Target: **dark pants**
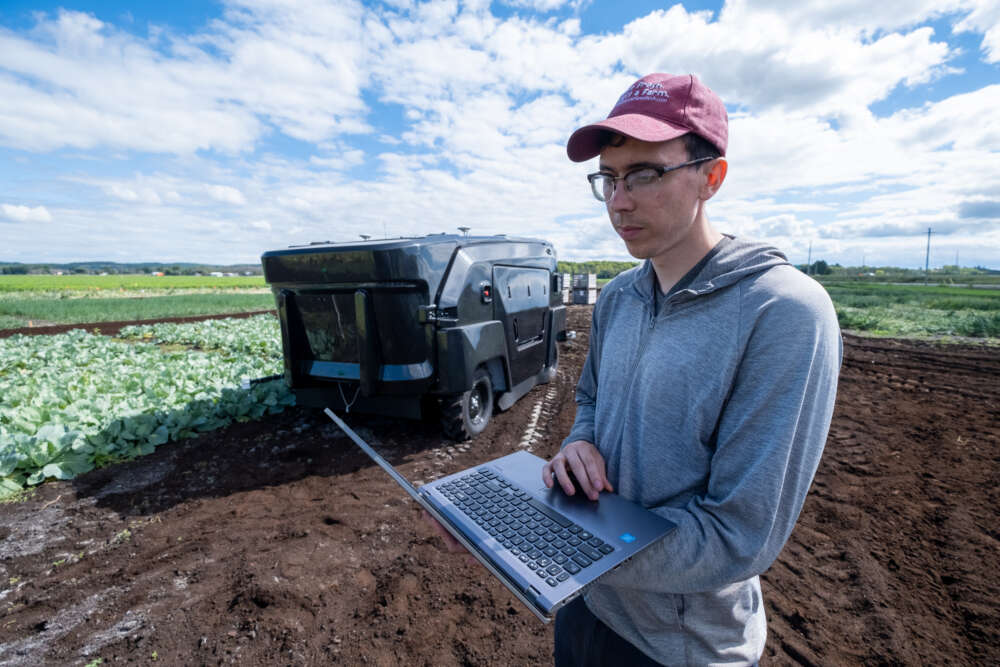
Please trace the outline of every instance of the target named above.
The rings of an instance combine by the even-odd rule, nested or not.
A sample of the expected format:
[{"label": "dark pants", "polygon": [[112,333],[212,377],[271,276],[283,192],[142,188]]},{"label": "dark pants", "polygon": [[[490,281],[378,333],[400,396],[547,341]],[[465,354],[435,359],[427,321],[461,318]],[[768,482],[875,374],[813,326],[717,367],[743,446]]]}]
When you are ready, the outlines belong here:
[{"label": "dark pants", "polygon": [[638,667],[654,667],[660,664],[652,660],[633,645],[618,635],[591,613],[580,596],[557,612],[555,623],[555,641],[554,662],[556,667],[601,667],[607,665]]},{"label": "dark pants", "polygon": [[555,623],[555,642],[554,661],[555,667],[602,667],[606,665],[637,667],[655,667],[660,665],[613,631],[589,611],[581,596],[557,612]]}]

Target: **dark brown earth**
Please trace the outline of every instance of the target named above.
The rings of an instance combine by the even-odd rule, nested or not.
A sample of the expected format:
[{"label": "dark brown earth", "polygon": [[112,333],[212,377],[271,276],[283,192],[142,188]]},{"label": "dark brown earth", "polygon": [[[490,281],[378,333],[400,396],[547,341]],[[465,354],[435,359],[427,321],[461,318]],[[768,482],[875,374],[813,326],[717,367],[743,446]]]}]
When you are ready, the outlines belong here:
[{"label": "dark brown earth", "polygon": [[50,335],[64,333],[73,329],[82,329],[96,334],[107,335],[114,335],[123,327],[129,325],[140,325],[164,322],[177,323],[201,321],[209,319],[244,318],[275,311],[271,310],[261,310],[235,313],[215,315],[162,318],[154,320],[126,321],[116,321],[70,324],[58,324],[6,329],[0,329],[0,338],[10,337],[15,334],[32,335]]},{"label": "dark brown earth", "polygon": [[[551,662],[552,627],[541,624],[481,568],[445,552],[412,503],[317,411],[300,409],[164,446],[143,459],[86,474],[72,482],[47,483],[25,502],[0,506],[0,665],[119,663],[188,665],[217,664],[537,665]],[[980,346],[949,346],[845,336],[846,355],[835,417],[823,461],[795,532],[777,562],[762,578],[770,626],[764,665],[1000,665],[1000,509],[1000,349]],[[554,453],[574,418],[573,386],[585,353],[590,310],[571,306],[570,324],[581,336],[564,346],[557,381],[535,389],[471,443],[444,442],[435,425],[349,415],[348,420],[412,480],[424,482],[524,446],[542,457]]]}]

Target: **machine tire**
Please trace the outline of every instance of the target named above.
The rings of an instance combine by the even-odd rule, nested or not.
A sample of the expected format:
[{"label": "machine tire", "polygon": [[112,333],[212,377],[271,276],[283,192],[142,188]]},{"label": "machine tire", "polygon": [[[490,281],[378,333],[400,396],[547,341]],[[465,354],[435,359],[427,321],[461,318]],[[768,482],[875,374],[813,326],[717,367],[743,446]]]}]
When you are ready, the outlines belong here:
[{"label": "machine tire", "polygon": [[445,436],[456,441],[464,441],[475,437],[485,429],[492,417],[494,406],[493,388],[489,373],[481,367],[474,372],[472,387],[467,391],[441,398],[441,425]]}]

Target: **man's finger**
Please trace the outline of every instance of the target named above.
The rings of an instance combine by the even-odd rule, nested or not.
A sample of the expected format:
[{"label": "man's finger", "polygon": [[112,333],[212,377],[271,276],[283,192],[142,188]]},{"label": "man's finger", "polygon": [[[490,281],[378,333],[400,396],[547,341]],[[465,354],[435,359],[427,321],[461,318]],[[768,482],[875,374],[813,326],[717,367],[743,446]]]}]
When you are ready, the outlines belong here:
[{"label": "man's finger", "polygon": [[556,469],[557,478],[564,493],[571,496],[575,494],[576,489],[572,479],[570,478],[569,467],[566,460],[563,459],[558,462]]},{"label": "man's finger", "polygon": [[599,489],[597,478],[591,475],[584,455],[588,452],[585,448],[582,452],[578,450],[567,457],[572,476],[570,483],[575,484],[575,488],[592,500],[595,500]]},{"label": "man's finger", "polygon": [[552,488],[554,482],[554,478],[555,474],[553,468],[553,462],[549,461],[544,465],[542,473],[542,480],[547,488]]},{"label": "man's finger", "polygon": [[587,472],[588,480],[591,484],[592,494],[590,490],[586,491],[588,496],[592,501],[598,498],[600,491],[604,490],[611,491],[611,486],[601,465],[596,461],[590,458],[583,462]]},{"label": "man's finger", "polygon": [[599,481],[600,477],[598,473],[593,473],[585,460],[580,456],[573,463],[573,472],[580,490],[591,500],[596,500],[599,494],[599,490],[602,486]]},{"label": "man's finger", "polygon": [[555,457],[552,461],[555,478],[559,483],[564,493],[571,496],[575,494],[575,488],[569,474],[567,464],[567,456],[563,453]]}]

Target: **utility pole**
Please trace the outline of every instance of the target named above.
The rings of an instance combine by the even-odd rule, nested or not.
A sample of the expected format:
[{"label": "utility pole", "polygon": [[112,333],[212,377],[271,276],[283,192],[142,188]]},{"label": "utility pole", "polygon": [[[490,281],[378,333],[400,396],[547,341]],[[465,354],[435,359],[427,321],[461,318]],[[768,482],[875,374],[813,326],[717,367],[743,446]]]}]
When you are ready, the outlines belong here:
[{"label": "utility pole", "polygon": [[810,239],[809,246],[807,264],[807,275],[811,275],[812,271],[811,262],[811,254],[812,242]]},{"label": "utility pole", "polygon": [[927,239],[925,259],[925,286],[928,282],[929,270],[929,254],[930,244],[932,229],[929,227],[927,231]]}]

